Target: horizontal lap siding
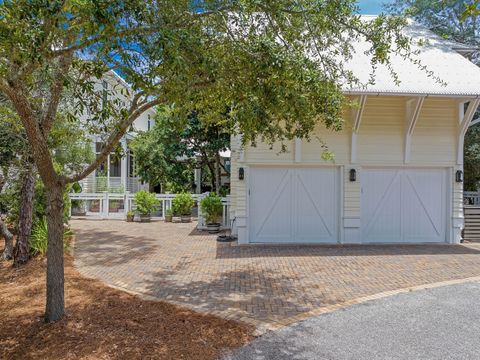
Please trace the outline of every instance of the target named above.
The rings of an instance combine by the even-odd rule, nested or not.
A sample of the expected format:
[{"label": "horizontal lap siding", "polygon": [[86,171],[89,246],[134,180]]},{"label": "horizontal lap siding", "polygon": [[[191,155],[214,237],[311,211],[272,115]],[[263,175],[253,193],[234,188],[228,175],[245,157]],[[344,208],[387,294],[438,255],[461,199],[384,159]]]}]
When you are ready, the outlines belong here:
[{"label": "horizontal lap siding", "polygon": [[245,152],[245,161],[252,164],[257,163],[266,163],[264,162],[279,164],[291,163],[294,159],[294,150],[293,141],[285,141],[284,143],[286,146],[286,152],[281,152],[282,148],[280,143],[274,144],[272,148],[268,145],[264,143],[259,142],[256,147],[248,147]]},{"label": "horizontal lap siding", "polygon": [[458,104],[455,100],[443,99],[427,98],[424,102],[418,121],[414,130],[414,134],[412,138],[411,159],[411,165],[422,165],[427,164],[431,166],[452,166],[456,161],[456,147],[457,139],[456,135],[458,120]]},{"label": "horizontal lap siding", "polygon": [[[310,141],[302,140],[302,162],[309,163],[326,163],[321,157],[324,150],[328,150],[334,153],[334,162],[338,164],[344,164],[349,162],[351,149],[351,130],[351,126],[346,125],[344,131],[336,131],[326,128],[322,123],[316,126],[314,134],[311,137]],[[326,149],[321,146],[326,145]]]},{"label": "horizontal lap siding", "polygon": [[[349,179],[349,175],[350,167],[344,167],[344,216],[348,218],[349,217],[360,217],[360,206],[361,190],[360,181],[351,182]],[[361,176],[360,172],[357,176]]]},{"label": "horizontal lap siding", "polygon": [[359,164],[364,165],[398,165],[403,164],[404,154],[404,135],[403,137],[405,118],[405,99],[401,97],[381,97],[368,97],[366,103],[358,135],[358,152],[357,159]]}]

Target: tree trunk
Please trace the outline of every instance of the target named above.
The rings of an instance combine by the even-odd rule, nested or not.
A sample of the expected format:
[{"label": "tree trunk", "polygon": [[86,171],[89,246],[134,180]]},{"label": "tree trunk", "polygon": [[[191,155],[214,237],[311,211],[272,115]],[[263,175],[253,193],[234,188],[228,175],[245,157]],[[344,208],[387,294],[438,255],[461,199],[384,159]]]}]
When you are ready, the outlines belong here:
[{"label": "tree trunk", "polygon": [[2,219],[0,217],[0,235],[4,237],[5,241],[5,247],[1,257],[5,260],[9,260],[12,259],[13,255],[13,235],[8,229],[6,225]]},{"label": "tree trunk", "polygon": [[220,160],[221,162],[220,154],[217,152],[215,156],[215,190],[217,194],[217,196],[220,191],[221,185],[221,171]]},{"label": "tree trunk", "polygon": [[215,180],[216,178],[214,165],[213,165],[209,162],[207,162],[207,168],[208,168],[210,173],[211,191],[215,191],[216,182]]},{"label": "tree trunk", "polygon": [[16,244],[14,252],[14,262],[15,266],[20,266],[27,263],[30,254],[29,243],[32,228],[33,206],[35,183],[35,179],[33,171],[33,167],[29,166],[26,170],[22,177],[21,198],[21,203],[19,221],[19,230]]},{"label": "tree trunk", "polygon": [[64,230],[63,217],[64,200],[63,199],[64,186],[61,184],[56,184],[46,189],[48,202],[47,211],[48,239],[47,256],[47,293],[45,317],[45,322],[50,322],[60,320],[64,315],[64,260],[63,237]]}]

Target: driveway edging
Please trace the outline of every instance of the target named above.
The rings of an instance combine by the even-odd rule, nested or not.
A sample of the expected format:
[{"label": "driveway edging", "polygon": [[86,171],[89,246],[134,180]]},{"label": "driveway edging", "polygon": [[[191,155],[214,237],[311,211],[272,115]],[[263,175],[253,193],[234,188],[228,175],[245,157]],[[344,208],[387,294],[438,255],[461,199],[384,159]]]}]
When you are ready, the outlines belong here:
[{"label": "driveway edging", "polygon": [[480,276],[479,276],[443,281],[399,289],[381,292],[379,293],[345,301],[340,303],[323,307],[317,308],[295,316],[283,319],[269,326],[269,330],[274,331],[293,324],[299,322],[303,321],[309,318],[329,313],[355,305],[392,296],[415,291],[437,288],[447,286],[467,283],[472,282],[480,282]]}]

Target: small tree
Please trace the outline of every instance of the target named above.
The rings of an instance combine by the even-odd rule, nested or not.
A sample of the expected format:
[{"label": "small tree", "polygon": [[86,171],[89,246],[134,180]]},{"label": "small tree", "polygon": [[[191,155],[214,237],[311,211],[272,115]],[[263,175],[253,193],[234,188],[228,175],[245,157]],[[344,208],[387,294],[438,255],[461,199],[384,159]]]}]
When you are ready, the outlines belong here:
[{"label": "small tree", "polygon": [[140,133],[130,144],[136,157],[136,170],[143,180],[152,184],[159,183],[165,184],[169,183],[180,184],[186,189],[191,189],[193,171],[197,168],[204,168],[209,171],[213,189],[219,189],[221,185],[219,173],[223,166],[221,162],[219,152],[227,150],[230,146],[230,130],[215,123],[211,124],[203,122],[194,112],[185,118],[178,118],[172,107],[162,107],[157,109],[154,128],[149,131]]}]

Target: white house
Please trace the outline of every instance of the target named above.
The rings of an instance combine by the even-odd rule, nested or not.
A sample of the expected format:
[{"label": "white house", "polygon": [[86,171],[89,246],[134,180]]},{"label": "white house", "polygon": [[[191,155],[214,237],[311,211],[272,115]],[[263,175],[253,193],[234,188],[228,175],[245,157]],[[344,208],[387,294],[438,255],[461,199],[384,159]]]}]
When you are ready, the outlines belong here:
[{"label": "white house", "polygon": [[[240,243],[317,243],[321,244],[414,243],[458,243],[463,225],[462,180],[464,135],[480,102],[480,69],[463,57],[455,44],[442,40],[424,28],[411,23],[405,31],[415,39],[426,38],[429,42],[419,49],[418,59],[447,85],[437,81],[416,65],[399,57],[392,57],[393,67],[398,73],[401,83],[396,85],[385,67],[378,67],[375,85],[345,89],[346,94],[357,99],[360,105],[358,109],[349,111],[346,127],[340,132],[328,131],[319,124],[312,139],[318,136],[325,141],[335,156],[334,163],[321,160],[322,147],[315,141],[307,142],[300,139],[290,142],[287,153],[280,153],[278,148],[270,149],[265,145],[242,148],[238,137],[232,138],[231,177],[231,214]],[[365,44],[355,44],[356,54],[348,64],[361,80],[366,81],[370,70],[368,57],[364,54]]]},{"label": "white house", "polygon": [[[121,143],[125,156],[119,158],[113,155],[109,155],[105,163],[103,164],[85,179],[80,182],[83,192],[95,193],[108,191],[120,193],[129,192],[135,192],[143,188],[148,189],[148,184],[143,184],[139,177],[135,176],[134,171],[134,156],[128,147],[129,142],[133,137],[136,130],[146,131],[153,127],[155,111],[154,109],[149,109],[143,113],[136,119],[128,133],[122,138]],[[130,87],[118,74],[113,71],[109,71],[98,84],[99,89],[104,91],[106,96],[114,96],[121,101],[121,104],[128,107],[133,97],[133,93]],[[91,135],[92,141],[93,151],[98,154],[101,150],[102,145],[100,137]]]}]

